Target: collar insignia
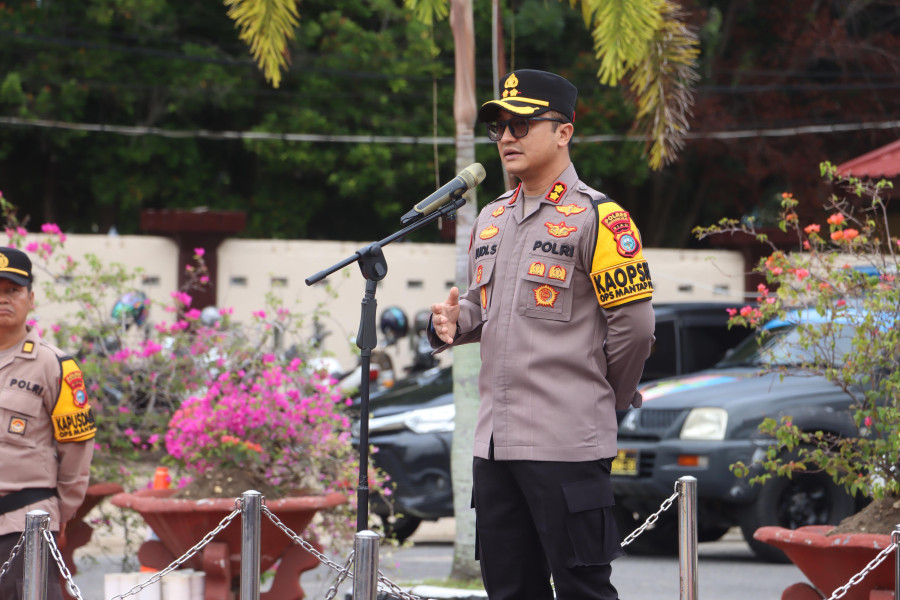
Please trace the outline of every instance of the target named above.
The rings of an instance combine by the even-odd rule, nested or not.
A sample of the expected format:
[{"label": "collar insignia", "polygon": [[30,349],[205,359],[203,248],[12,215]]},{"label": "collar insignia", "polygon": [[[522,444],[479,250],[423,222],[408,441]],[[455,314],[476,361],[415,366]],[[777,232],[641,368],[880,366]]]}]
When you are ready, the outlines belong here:
[{"label": "collar insignia", "polygon": [[567,188],[563,182],[559,181],[558,180],[544,198],[551,202],[556,203],[560,201],[562,197],[565,193]]}]

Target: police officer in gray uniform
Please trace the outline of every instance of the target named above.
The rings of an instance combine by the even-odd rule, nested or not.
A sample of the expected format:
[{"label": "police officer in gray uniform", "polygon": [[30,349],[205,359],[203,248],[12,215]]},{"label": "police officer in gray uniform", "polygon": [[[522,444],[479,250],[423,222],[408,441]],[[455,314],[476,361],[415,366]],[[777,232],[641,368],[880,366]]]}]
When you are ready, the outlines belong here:
[{"label": "police officer in gray uniform", "polygon": [[[58,535],[83,501],[88,484],[96,428],[82,373],[73,359],[41,339],[37,329],[26,322],[34,302],[32,265],[28,255],[17,249],[0,246],[0,465],[0,564],[6,563],[25,526],[26,512],[42,509],[50,514],[49,530]],[[23,599],[24,575],[24,545],[0,581],[0,600]],[[47,600],[61,600],[60,574],[55,561],[51,561],[47,570]]]},{"label": "police officer in gray uniform", "polygon": [[520,184],[484,208],[475,222],[469,251],[468,290],[452,289],[446,301],[432,305],[431,343],[436,352],[462,343],[481,342],[482,365],[479,380],[480,407],[476,426],[473,465],[473,501],[476,514],[476,552],[490,600],[552,599],[555,593],[560,600],[619,598],[610,578],[612,560],[623,554],[612,511],[611,465],[616,453],[616,410],[641,405],[637,385],[653,342],[652,282],[638,230],[625,209],[580,180],[569,158],[569,144],[573,135],[577,89],[558,74],[520,69],[506,76],[500,98],[485,103],[478,112],[508,172],[520,179]]}]

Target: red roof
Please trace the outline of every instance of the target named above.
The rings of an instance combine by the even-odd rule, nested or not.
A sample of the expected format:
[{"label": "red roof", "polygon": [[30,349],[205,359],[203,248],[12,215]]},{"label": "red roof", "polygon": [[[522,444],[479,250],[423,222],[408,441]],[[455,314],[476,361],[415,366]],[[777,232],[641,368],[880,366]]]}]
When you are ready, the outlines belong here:
[{"label": "red roof", "polygon": [[855,158],[837,166],[837,170],[840,174],[844,175],[893,178],[900,175],[900,139],[894,142]]}]

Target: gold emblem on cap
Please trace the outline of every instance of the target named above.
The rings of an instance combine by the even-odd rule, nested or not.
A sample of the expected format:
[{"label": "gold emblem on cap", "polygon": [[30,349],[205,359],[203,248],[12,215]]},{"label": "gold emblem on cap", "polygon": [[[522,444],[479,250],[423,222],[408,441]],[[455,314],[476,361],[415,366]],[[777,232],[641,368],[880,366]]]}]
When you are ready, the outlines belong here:
[{"label": "gold emblem on cap", "polygon": [[0,269],[7,267],[9,265],[9,261],[5,254],[0,253]]},{"label": "gold emblem on cap", "polygon": [[510,96],[515,97],[521,93],[516,89],[515,89],[518,85],[518,80],[515,74],[510,74],[504,84],[504,90],[502,94],[502,98],[506,98]]}]

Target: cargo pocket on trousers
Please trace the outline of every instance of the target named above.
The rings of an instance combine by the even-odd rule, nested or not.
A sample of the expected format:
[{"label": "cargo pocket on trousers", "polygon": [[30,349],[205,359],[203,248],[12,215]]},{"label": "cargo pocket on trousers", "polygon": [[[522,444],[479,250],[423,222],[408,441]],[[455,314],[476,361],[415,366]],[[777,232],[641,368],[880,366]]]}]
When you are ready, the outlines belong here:
[{"label": "cargo pocket on trousers", "polygon": [[567,558],[567,566],[575,567],[605,565],[625,554],[621,546],[621,539],[613,513],[614,498],[610,480],[607,477],[563,484],[562,488],[568,511],[566,518],[566,525],[573,553]]}]

